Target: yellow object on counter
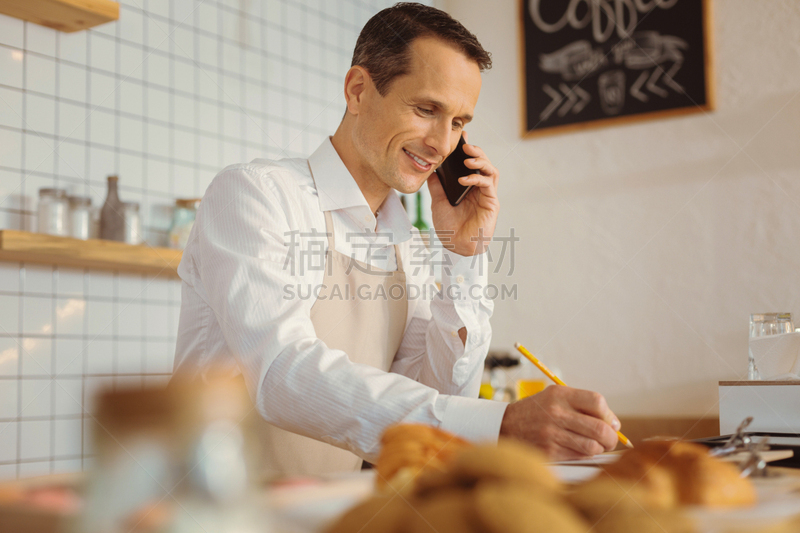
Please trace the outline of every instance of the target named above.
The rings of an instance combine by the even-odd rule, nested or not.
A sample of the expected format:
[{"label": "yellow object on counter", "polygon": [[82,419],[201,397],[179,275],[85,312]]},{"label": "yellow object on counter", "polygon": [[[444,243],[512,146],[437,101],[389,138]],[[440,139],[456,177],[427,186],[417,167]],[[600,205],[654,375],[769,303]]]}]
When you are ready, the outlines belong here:
[{"label": "yellow object on counter", "polygon": [[479,391],[479,397],[486,399],[493,399],[494,391],[493,387],[492,387],[491,383],[481,383]]},{"label": "yellow object on counter", "polygon": [[519,400],[538,393],[544,390],[547,384],[542,380],[534,380],[518,379],[516,386],[516,398]]}]

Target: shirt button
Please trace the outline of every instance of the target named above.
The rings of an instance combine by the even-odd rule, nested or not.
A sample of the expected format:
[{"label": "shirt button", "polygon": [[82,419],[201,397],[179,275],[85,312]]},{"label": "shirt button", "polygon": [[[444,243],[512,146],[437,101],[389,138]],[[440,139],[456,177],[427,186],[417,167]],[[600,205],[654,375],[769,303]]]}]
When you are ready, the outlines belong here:
[{"label": "shirt button", "polygon": [[464,282],[464,277],[461,275],[459,275],[458,277],[457,275],[456,281],[459,285],[460,284]]},{"label": "shirt button", "polygon": [[458,332],[454,330],[450,332],[453,337],[458,337]]},{"label": "shirt button", "polygon": [[364,219],[367,223],[368,222],[372,219],[368,216],[365,216]]}]

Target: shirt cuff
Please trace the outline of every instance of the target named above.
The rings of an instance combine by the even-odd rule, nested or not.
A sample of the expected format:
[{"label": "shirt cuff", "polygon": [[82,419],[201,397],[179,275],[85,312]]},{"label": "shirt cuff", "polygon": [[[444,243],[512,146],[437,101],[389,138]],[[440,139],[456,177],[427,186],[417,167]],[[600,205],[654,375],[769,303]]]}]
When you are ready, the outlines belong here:
[{"label": "shirt cuff", "polygon": [[[442,276],[442,286],[445,287],[452,284],[457,285],[463,290],[468,291],[470,287],[477,286],[484,288],[488,283],[488,254],[484,253],[471,256],[462,256],[444,248],[443,247]],[[476,294],[483,294],[479,292]]]},{"label": "shirt cuff", "polygon": [[456,434],[469,441],[495,444],[498,440],[502,420],[508,403],[489,400],[456,396],[450,396],[442,418],[441,429]]}]

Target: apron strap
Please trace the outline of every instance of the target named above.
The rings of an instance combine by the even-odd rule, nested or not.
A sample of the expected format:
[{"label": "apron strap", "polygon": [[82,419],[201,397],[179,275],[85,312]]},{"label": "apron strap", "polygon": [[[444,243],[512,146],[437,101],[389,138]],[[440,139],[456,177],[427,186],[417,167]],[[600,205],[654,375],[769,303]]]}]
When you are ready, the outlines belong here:
[{"label": "apron strap", "polygon": [[[335,248],[334,229],[332,219],[331,211],[325,211],[324,215],[326,223],[326,230],[328,241],[329,249],[333,251]],[[394,246],[396,256],[397,272],[404,272],[399,246],[396,243]]]},{"label": "apron strap", "polygon": [[396,257],[397,271],[400,272],[404,272],[399,246],[399,245],[395,244],[394,246]]}]

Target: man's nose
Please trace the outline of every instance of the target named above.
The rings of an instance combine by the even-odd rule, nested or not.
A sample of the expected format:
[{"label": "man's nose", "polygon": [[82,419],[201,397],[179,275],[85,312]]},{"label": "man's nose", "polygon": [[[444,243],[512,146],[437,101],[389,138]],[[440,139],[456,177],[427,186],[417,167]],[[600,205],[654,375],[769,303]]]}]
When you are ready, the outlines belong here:
[{"label": "man's nose", "polygon": [[437,125],[431,127],[425,139],[425,144],[436,153],[440,161],[446,157],[451,152],[450,140],[451,142],[450,135],[452,130],[449,124],[445,125],[437,122]]}]

